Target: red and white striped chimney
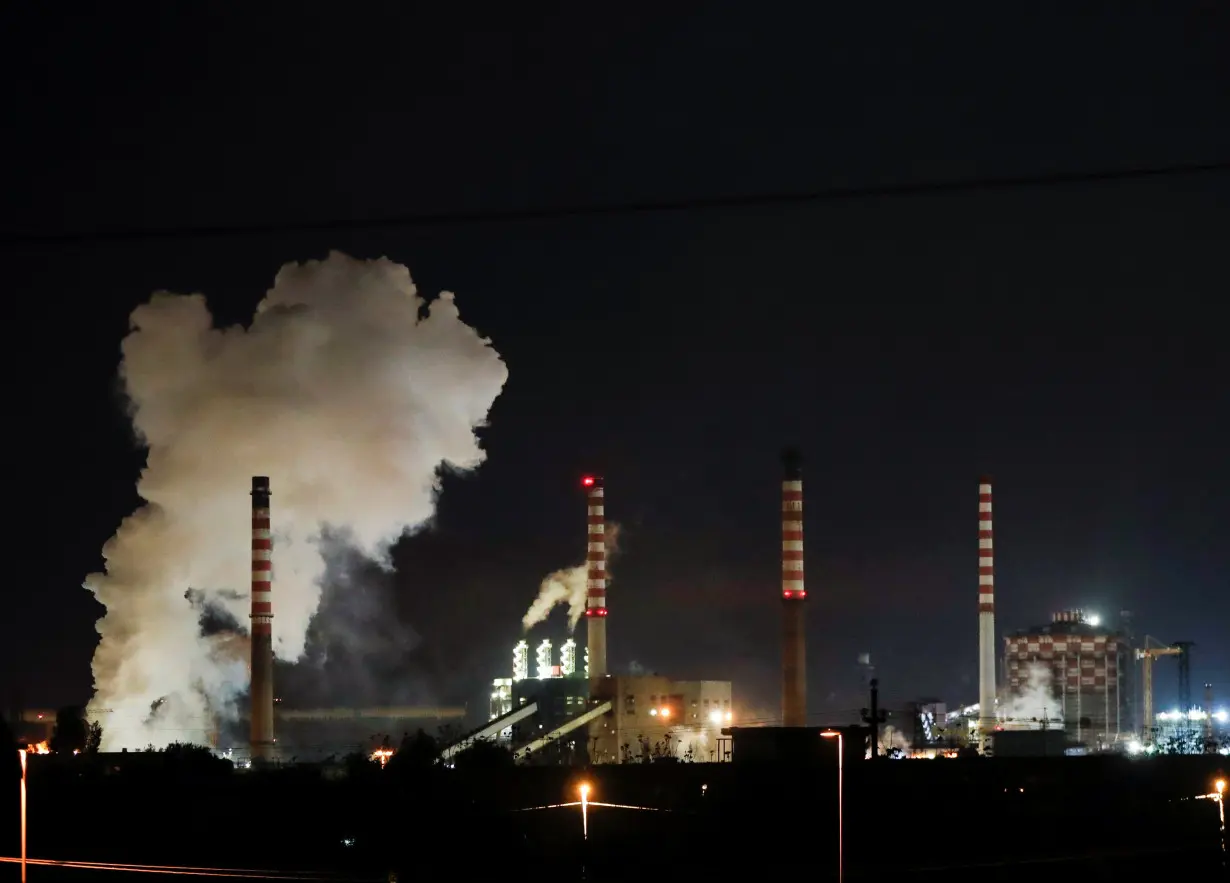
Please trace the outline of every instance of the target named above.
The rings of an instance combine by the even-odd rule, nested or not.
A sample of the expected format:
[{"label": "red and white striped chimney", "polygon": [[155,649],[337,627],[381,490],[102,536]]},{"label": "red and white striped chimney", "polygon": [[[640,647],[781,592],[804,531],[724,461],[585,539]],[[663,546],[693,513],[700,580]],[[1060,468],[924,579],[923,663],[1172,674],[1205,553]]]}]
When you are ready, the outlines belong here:
[{"label": "red and white striped chimney", "polygon": [[992,479],[985,475],[979,481],[978,568],[979,651],[979,685],[980,731],[985,751],[996,726],[996,699],[997,693],[994,600],[994,568],[992,490]]},{"label": "red and white striped chimney", "polygon": [[599,678],[607,676],[606,595],[606,533],[604,503],[604,483],[602,477],[586,476],[582,482],[587,491],[587,597],[585,613],[587,624],[588,673],[590,678]]},{"label": "red and white striped chimney", "polygon": [[250,714],[250,750],[253,763],[274,759],[275,745],[273,715],[272,576],[272,546],[270,512],[270,485],[268,476],[252,477],[251,610]]},{"label": "red and white striped chimney", "polygon": [[787,449],[782,456],[783,471],[781,516],[782,524],[782,570],[783,632],[782,697],[783,725],[789,727],[806,726],[806,658],[804,557],[803,536],[803,490],[801,457],[797,451]]}]

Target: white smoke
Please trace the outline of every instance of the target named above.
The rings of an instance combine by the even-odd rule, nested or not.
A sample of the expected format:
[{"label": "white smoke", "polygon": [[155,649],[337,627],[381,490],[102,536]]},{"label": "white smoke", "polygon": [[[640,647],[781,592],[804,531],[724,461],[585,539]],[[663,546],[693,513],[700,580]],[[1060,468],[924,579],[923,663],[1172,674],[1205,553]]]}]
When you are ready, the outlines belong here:
[{"label": "white smoke", "polygon": [[1041,662],[1031,662],[1025,668],[1023,681],[1020,687],[998,706],[997,713],[1000,724],[1007,729],[1041,729],[1044,725],[1052,728],[1062,725],[1063,714],[1061,702],[1056,696],[1051,668]]},{"label": "white smoke", "polygon": [[280,660],[300,659],[309,623],[318,606],[325,563],[317,541],[325,525],[342,530],[357,550],[388,568],[388,548],[405,532],[432,518],[441,468],[474,469],[486,457],[475,435],[507,379],[507,369],[490,343],[461,321],[452,293],[444,292],[429,305],[418,295],[407,268],[388,260],[361,261],[333,252],[326,260],[284,265],[248,327],[215,328],[204,296],[158,293],[133,312],[120,369],[137,435],[149,451],[137,488],[145,504],[125,520],[104,549],[106,573],[91,574],[84,583],[107,609],[97,626],[101,639],[93,661],[95,692],[89,714],[103,724],[105,750],[198,739],[213,715],[234,716],[236,699],[248,689],[246,646],[225,635],[202,636],[199,609],[185,597],[187,592],[240,623],[248,623],[250,570],[250,477],[265,474],[271,479],[274,541],[274,648]]},{"label": "white smoke", "polygon": [[716,749],[709,730],[703,727],[677,727],[670,730],[673,738],[672,749],[673,755],[679,759],[700,763],[715,762],[719,760],[716,756]]},{"label": "white smoke", "polygon": [[[538,594],[523,617],[523,629],[527,631],[535,625],[546,619],[552,609],[561,603],[569,606],[569,631],[574,630],[585,610],[588,575],[588,564],[583,562],[576,566],[551,573],[541,582]],[[605,540],[608,566],[612,557],[619,551],[618,542],[620,528],[618,524],[609,522],[605,526]],[[606,573],[606,584],[612,583],[609,568]]]},{"label": "white smoke", "polygon": [[[877,746],[880,756],[891,756],[895,750],[904,754],[908,753],[911,747],[909,739],[904,732],[891,724],[886,724],[879,729],[879,735]],[[870,756],[869,746],[865,755]]]}]

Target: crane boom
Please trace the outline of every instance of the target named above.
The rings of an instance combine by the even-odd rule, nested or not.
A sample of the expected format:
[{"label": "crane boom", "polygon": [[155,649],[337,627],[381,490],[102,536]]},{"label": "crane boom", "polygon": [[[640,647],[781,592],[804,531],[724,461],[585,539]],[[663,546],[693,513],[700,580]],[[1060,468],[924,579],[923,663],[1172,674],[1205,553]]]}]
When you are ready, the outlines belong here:
[{"label": "crane boom", "polygon": [[[1153,709],[1153,663],[1155,659],[1165,656],[1180,655],[1183,650],[1179,647],[1166,646],[1146,635],[1144,641],[1145,647],[1136,650],[1136,658],[1142,661],[1144,721],[1143,734],[1143,742],[1146,747],[1153,744],[1156,727]],[[1150,647],[1148,642],[1152,641],[1161,646]]]}]

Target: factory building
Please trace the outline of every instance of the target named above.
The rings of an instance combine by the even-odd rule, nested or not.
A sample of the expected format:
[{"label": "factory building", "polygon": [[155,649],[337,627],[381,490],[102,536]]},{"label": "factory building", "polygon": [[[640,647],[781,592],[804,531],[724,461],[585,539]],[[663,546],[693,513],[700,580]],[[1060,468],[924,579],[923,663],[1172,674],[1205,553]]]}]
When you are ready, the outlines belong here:
[{"label": "factory building", "polygon": [[734,719],[731,682],[707,680],[684,681],[655,676],[609,676],[597,682],[599,693],[593,698],[596,703],[610,702],[611,710],[590,723],[591,761],[595,763],[642,762],[668,756],[695,762],[718,762],[729,760],[728,750],[723,748],[722,729],[730,727]]},{"label": "factory building", "polygon": [[[513,747],[523,760],[534,754],[554,762],[573,762],[587,758],[594,763],[638,762],[665,756],[698,762],[727,761],[729,751],[721,748],[720,730],[734,722],[730,681],[681,681],[659,676],[610,676],[590,680],[587,666],[576,668],[576,643],[570,639],[561,646],[557,664],[550,639],[540,642],[535,651],[534,676],[530,675],[528,642],[520,641],[513,649],[513,676],[493,681],[490,719],[494,722],[512,716],[514,711],[535,706],[533,714],[498,730],[493,737]],[[601,709],[586,725],[576,726],[578,719]],[[591,684],[599,685],[598,695],[591,695]]]},{"label": "factory building", "polygon": [[497,739],[506,744],[530,736],[530,730],[553,730],[585,711],[588,698],[588,653],[582,669],[578,672],[576,662],[576,642],[570,638],[561,645],[557,663],[551,639],[544,639],[535,649],[535,666],[531,677],[528,643],[523,639],[514,646],[512,677],[494,679],[492,688],[489,720],[494,721],[511,713],[515,709],[537,702],[536,717],[531,724],[506,728],[498,733]]},{"label": "factory building", "polygon": [[[586,493],[586,643],[583,664],[578,665],[576,642],[569,638],[562,646],[556,663],[550,639],[538,644],[531,673],[529,644],[522,639],[512,650],[512,677],[497,678],[492,686],[489,722],[444,749],[440,757],[447,763],[479,739],[497,739],[509,746],[519,762],[574,763],[613,763],[642,762],[665,758],[698,762],[730,760],[729,741],[720,732],[734,721],[730,681],[680,680],[659,676],[627,676],[611,674],[607,667],[607,636],[605,483],[600,476],[585,476],[581,483]],[[789,518],[795,518],[797,487],[789,485]],[[799,570],[792,553],[790,573]],[[802,599],[801,582],[795,599]]]},{"label": "factory building", "polygon": [[1087,616],[1080,609],[1055,613],[1050,624],[1017,631],[1005,638],[1005,657],[1007,700],[999,725],[1004,728],[1062,728],[1070,740],[1093,747],[1109,747],[1133,737],[1133,654],[1129,638],[1123,632],[1104,627],[1096,617]]}]

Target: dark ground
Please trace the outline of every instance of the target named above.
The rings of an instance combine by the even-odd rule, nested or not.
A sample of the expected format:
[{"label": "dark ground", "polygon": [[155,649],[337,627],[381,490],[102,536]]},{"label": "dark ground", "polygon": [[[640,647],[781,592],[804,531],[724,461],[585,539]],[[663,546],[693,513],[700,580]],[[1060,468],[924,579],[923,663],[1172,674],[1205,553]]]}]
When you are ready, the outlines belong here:
[{"label": "dark ground", "polygon": [[[36,757],[30,773],[30,856],[94,861],[331,872],[348,879],[384,879],[391,868],[405,881],[500,880],[734,880],[753,874],[798,874],[817,881],[836,869],[836,779],[832,770],[690,764],[600,768],[589,772],[555,768],[521,768],[482,774],[440,770],[423,773],[374,768],[348,780],[324,780],[316,770],[217,775],[134,767],[105,775],[85,764]],[[982,866],[998,880],[1035,879],[1040,874],[1076,872],[1093,881],[1156,868],[1182,867],[1185,873],[1224,873],[1214,803],[1184,799],[1208,790],[1222,758],[1158,758],[1142,763],[1110,758],[1067,758],[1047,761],[955,761],[858,763],[847,770],[847,880],[939,880]],[[583,841],[577,809],[515,812],[524,807],[570,800],[583,777],[592,782],[595,800],[652,807],[662,812],[592,808],[588,841]],[[39,867],[31,870],[31,881],[152,880],[155,876]],[[16,855],[15,800],[4,802],[2,852]],[[5,867],[7,879],[16,879],[16,867]]]}]

